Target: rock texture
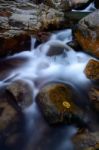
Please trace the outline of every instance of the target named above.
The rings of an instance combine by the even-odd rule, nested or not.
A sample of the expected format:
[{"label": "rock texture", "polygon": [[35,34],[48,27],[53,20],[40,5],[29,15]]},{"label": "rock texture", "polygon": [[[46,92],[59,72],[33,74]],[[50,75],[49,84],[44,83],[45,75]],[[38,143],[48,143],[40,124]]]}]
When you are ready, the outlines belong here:
[{"label": "rock texture", "polygon": [[75,104],[73,97],[73,90],[71,86],[62,84],[58,84],[53,83],[53,84],[46,85],[44,88],[43,87],[37,97],[37,103],[38,103],[40,108],[42,112],[45,117],[46,120],[51,124],[65,123],[67,124],[80,123],[81,119],[82,121],[83,114],[82,110]]},{"label": "rock texture", "polygon": [[33,88],[32,83],[28,82],[30,81],[22,80],[16,80],[14,81],[8,85],[6,89],[8,90],[6,91],[9,91],[13,96],[16,101],[18,106],[22,108],[22,109],[27,107],[31,105],[33,101]]},{"label": "rock texture", "polygon": [[91,59],[90,61],[89,59],[88,65],[87,63],[86,67],[84,71],[87,77],[92,80],[99,80],[99,61]]},{"label": "rock texture", "polygon": [[84,51],[89,53],[99,58],[99,10],[96,10],[96,11],[92,13],[85,17],[81,20],[80,21],[77,26],[75,32],[75,37],[79,44],[80,44]]},{"label": "rock texture", "polygon": [[37,0],[34,4],[34,1],[27,1],[29,0],[23,1],[18,0],[14,1],[10,1],[0,0],[0,56],[4,56],[7,55],[21,51],[26,50],[30,50],[30,36],[33,35],[34,35],[40,31],[42,31],[50,29],[57,29],[66,27],[71,24],[71,21],[67,18],[66,20],[65,15],[66,12],[63,11],[69,10],[78,6],[88,2],[88,0],[69,0],[71,1],[65,0],[61,0],[54,1],[56,0],[44,1],[46,0],[42,1]]},{"label": "rock texture", "polygon": [[73,139],[74,147],[75,150],[98,150],[99,148],[99,132],[92,132],[84,131],[86,132],[76,134]]},{"label": "rock texture", "polygon": [[19,119],[19,114],[20,110],[14,102],[12,97],[4,90],[0,89],[0,133],[9,127],[11,124],[16,123]]},{"label": "rock texture", "polygon": [[99,112],[99,87],[92,87],[89,92],[89,96],[90,100],[91,103],[93,108],[98,112]]}]

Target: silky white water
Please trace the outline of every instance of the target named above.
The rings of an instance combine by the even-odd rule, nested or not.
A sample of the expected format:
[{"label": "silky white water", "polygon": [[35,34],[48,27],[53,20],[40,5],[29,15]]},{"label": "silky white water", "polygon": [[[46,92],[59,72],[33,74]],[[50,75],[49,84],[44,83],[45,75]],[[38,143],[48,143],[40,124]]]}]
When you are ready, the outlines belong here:
[{"label": "silky white water", "polygon": [[[20,66],[16,66],[10,71],[9,75],[4,78],[0,83],[0,85],[5,84],[7,84],[7,82],[12,82],[13,80],[20,79],[25,79],[31,82],[33,90],[33,98],[35,99],[35,97],[39,91],[42,86],[46,83],[51,82],[59,82],[72,84],[78,91],[79,93],[79,89],[86,89],[86,87],[90,84],[90,80],[85,77],[84,71],[85,67],[91,56],[88,55],[82,52],[77,52],[75,51],[67,45],[65,44],[72,40],[72,34],[70,29],[69,29],[55,33],[53,33],[48,42],[42,44],[34,48],[35,46],[36,39],[34,38],[31,39],[31,51],[28,51],[19,53],[7,58],[7,60],[12,60],[12,64],[14,59],[19,60],[23,58],[25,58]],[[32,105],[24,111],[25,119],[25,127],[26,131],[25,135],[26,137],[25,150],[38,150],[41,148],[44,150],[73,150],[73,146],[70,139],[75,132],[76,134],[76,128],[71,126],[70,127],[56,128],[52,128],[47,124],[39,110],[35,101],[35,100],[32,101],[34,101]],[[49,56],[48,55],[48,51],[54,51],[54,47],[62,50],[61,51],[58,55],[51,54],[53,55]]]}]

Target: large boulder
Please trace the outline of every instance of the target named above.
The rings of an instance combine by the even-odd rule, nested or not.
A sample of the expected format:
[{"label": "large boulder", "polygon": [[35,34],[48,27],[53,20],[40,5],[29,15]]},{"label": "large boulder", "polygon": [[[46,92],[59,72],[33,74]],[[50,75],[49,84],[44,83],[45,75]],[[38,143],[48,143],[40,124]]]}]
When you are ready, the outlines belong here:
[{"label": "large boulder", "polygon": [[32,83],[26,80],[16,80],[12,82],[6,87],[6,88],[9,93],[12,94],[12,95],[16,102],[19,107],[23,109],[31,105],[33,101],[33,87]]},{"label": "large boulder", "polygon": [[77,150],[98,150],[99,148],[99,132],[95,132],[83,131],[85,132],[78,133],[73,137],[74,149]]},{"label": "large boulder", "polygon": [[51,83],[53,84],[49,84],[43,87],[38,94],[36,100],[37,98],[37,102],[46,120],[51,124],[65,123],[67,124],[80,123],[80,122],[83,118],[83,113],[82,109],[81,109],[76,105],[74,101],[73,96],[75,97],[73,92],[73,88],[69,85],[67,84],[55,83]]},{"label": "large boulder", "polygon": [[92,13],[80,20],[74,32],[75,32],[74,34],[77,41],[83,49],[84,51],[89,53],[99,58],[99,10],[96,10],[96,11]]},{"label": "large boulder", "polygon": [[84,71],[87,77],[92,80],[99,80],[99,61],[92,59],[90,60],[89,60],[88,64],[86,66]]}]

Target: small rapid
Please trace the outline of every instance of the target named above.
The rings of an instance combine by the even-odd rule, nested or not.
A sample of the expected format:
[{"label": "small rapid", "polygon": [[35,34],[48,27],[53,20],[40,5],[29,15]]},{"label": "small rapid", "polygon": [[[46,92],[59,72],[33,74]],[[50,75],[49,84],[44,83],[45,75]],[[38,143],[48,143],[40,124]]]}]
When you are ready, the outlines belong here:
[{"label": "small rapid", "polygon": [[[31,51],[27,51],[16,54],[7,58],[3,61],[6,62],[6,61],[9,63],[4,63],[6,68],[8,64],[9,64],[10,72],[8,69],[7,75],[4,71],[3,74],[6,74],[2,81],[0,82],[0,86],[2,86],[2,84],[7,84],[7,82],[11,82],[17,79],[23,79],[28,80],[32,83],[33,91],[33,95],[34,99],[43,85],[50,82],[57,82],[68,83],[74,86],[83,99],[86,99],[83,94],[83,90],[87,91],[86,90],[87,86],[89,86],[91,83],[89,79],[87,79],[84,73],[84,69],[91,56],[82,52],[77,52],[75,51],[66,44],[72,40],[72,36],[71,29],[67,29],[67,30],[57,32],[52,34],[48,41],[39,45],[35,48],[35,44],[36,40],[34,37],[31,37]],[[48,125],[41,114],[35,101],[34,101],[32,105],[24,111],[25,124],[24,126],[25,130],[23,135],[24,139],[23,149],[26,150],[73,150],[73,146],[71,141],[71,137],[75,134],[77,130],[76,127],[72,126],[57,127],[55,128]],[[54,53],[54,48],[58,49],[59,53],[58,54]],[[22,150],[22,146],[21,149],[19,145],[17,145],[19,150]],[[0,78],[2,79],[2,75]],[[12,63],[13,65],[10,64]]]}]

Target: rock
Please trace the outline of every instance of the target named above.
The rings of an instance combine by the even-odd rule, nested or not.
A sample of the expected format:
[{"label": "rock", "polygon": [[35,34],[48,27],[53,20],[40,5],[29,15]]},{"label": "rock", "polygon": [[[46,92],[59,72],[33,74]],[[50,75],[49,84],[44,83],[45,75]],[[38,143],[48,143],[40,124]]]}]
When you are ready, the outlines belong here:
[{"label": "rock", "polygon": [[55,41],[53,42],[51,41],[48,42],[49,47],[46,54],[47,56],[51,56],[60,55],[64,53],[64,51],[68,51],[73,49],[66,44],[62,44],[62,43],[58,41],[59,42]]},{"label": "rock", "polygon": [[19,30],[14,31],[16,30],[2,30],[4,31],[0,32],[0,55],[1,57],[12,54],[27,50],[30,50],[30,37],[25,31]]},{"label": "rock", "polygon": [[92,87],[89,92],[89,97],[93,108],[98,112],[99,112],[99,87]]},{"label": "rock", "polygon": [[74,96],[72,87],[70,85],[66,84],[56,83],[51,83],[53,84],[49,84],[42,88],[37,96],[37,102],[46,120],[51,124],[66,123],[66,124],[79,123],[82,119],[83,114],[82,110],[74,103],[73,95]]},{"label": "rock", "polygon": [[91,59],[90,61],[89,59],[88,65],[87,63],[86,67],[84,71],[87,77],[88,78],[92,80],[99,80],[99,61]]},{"label": "rock", "polygon": [[44,3],[49,6],[52,7],[54,7],[56,9],[62,9],[64,11],[69,10],[73,8],[76,8],[81,7],[87,3],[91,1],[89,0],[51,0],[47,1],[49,0],[44,0]]},{"label": "rock", "polygon": [[78,133],[73,137],[74,149],[77,150],[98,150],[99,148],[99,132],[90,132],[86,131],[82,133]]},{"label": "rock", "polygon": [[21,107],[23,109],[31,105],[33,101],[33,86],[29,81],[25,80],[16,80],[14,81],[8,85],[6,89],[11,93],[9,94],[12,94],[15,100],[19,107]]},{"label": "rock", "polygon": [[67,14],[65,10],[71,9],[71,8],[76,6],[79,4],[83,5],[82,4],[87,2],[89,0],[83,0],[76,1],[72,0],[70,1],[66,0],[58,1],[60,0],[54,1],[44,1],[42,0],[41,2],[38,0],[35,5],[34,2],[35,1],[27,1],[29,0],[22,1],[16,0],[18,1],[6,1],[0,0],[0,56],[4,56],[21,51],[28,50],[30,50],[30,38],[32,34],[33,36],[39,33],[39,31],[41,32],[54,29],[54,30],[59,29],[61,29],[72,26],[70,25],[73,24],[74,24],[75,18],[73,22],[68,19],[68,16],[66,19],[65,14]]},{"label": "rock", "polygon": [[17,122],[19,118],[19,114],[20,110],[17,106],[13,101],[13,99],[5,90],[1,90],[0,88],[0,133],[4,131],[6,130],[4,129],[6,129],[12,124]]},{"label": "rock", "polygon": [[98,8],[99,8],[99,1],[97,0],[95,0],[94,3],[95,3],[95,7]]},{"label": "rock", "polygon": [[92,13],[80,20],[74,32],[75,32],[74,34],[77,41],[83,49],[86,52],[90,53],[90,54],[95,56],[95,57],[99,58],[99,10],[96,10],[96,11]]}]

